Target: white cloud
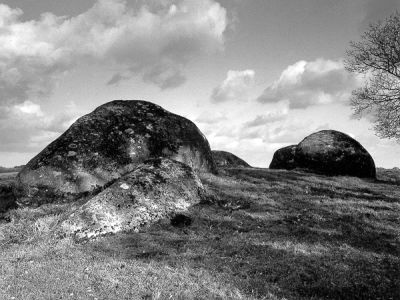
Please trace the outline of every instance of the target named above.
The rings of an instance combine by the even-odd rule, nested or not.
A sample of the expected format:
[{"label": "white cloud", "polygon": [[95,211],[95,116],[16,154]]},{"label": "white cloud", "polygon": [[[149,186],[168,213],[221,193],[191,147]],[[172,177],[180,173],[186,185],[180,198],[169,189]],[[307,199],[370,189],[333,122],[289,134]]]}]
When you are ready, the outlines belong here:
[{"label": "white cloud", "polygon": [[193,57],[205,53],[211,53],[222,49],[224,40],[223,34],[227,25],[226,10],[214,0],[197,1],[193,0],[166,1],[155,4],[144,4],[140,7],[132,8],[128,6],[126,0],[98,0],[91,9],[75,17],[59,17],[47,12],[37,20],[23,22],[19,20],[23,12],[18,9],[13,9],[0,3],[0,98],[22,102],[33,97],[41,97],[50,93],[59,77],[79,64],[89,64],[96,63],[110,66],[117,71],[109,83],[114,84],[122,80],[138,75],[148,82],[154,83],[162,88],[174,87],[183,83],[185,79],[183,68]]},{"label": "white cloud", "polygon": [[71,103],[62,108],[62,113],[55,115],[48,115],[44,112],[39,104],[27,101],[21,104],[16,104],[10,107],[0,107],[0,135],[1,139],[0,148],[0,152],[10,152],[12,151],[20,153],[25,152],[37,152],[57,137],[69,127],[77,118],[82,112],[77,109],[75,105]]},{"label": "white cloud", "polygon": [[17,113],[23,114],[32,115],[39,117],[43,116],[43,113],[39,104],[34,103],[30,101],[26,101],[21,104],[15,105],[14,107],[14,111]]},{"label": "white cloud", "polygon": [[51,132],[58,133],[58,134],[62,133],[70,127],[79,117],[83,115],[83,113],[77,106],[74,102],[70,102],[69,104],[65,105],[61,113],[59,113],[53,116],[47,116],[44,120],[44,124],[40,128],[40,129]]},{"label": "white cloud", "polygon": [[194,120],[197,122],[205,124],[214,124],[219,123],[222,121],[227,120],[226,114],[222,114],[224,113],[218,111],[216,112],[214,112],[206,111],[202,113]]},{"label": "white cloud", "polygon": [[340,60],[335,61],[331,60],[318,59],[310,62],[304,61],[299,61],[294,64],[287,67],[281,74],[280,78],[264,90],[263,94],[257,100],[262,103],[272,103],[282,101],[288,101],[291,108],[306,108],[310,106],[324,104],[342,102],[348,101],[351,91],[359,85],[359,80],[353,75],[347,72],[344,68],[343,62]]},{"label": "white cloud", "polygon": [[236,71],[231,70],[227,72],[227,76],[225,80],[217,87],[213,91],[211,96],[212,102],[217,102],[234,101],[232,100],[240,101],[244,101],[248,100],[249,94],[251,90],[254,86],[254,80],[255,74],[254,70],[250,70]]},{"label": "white cloud", "polygon": [[163,89],[179,86],[185,81],[184,69],[186,64],[200,55],[213,53],[223,49],[225,29],[227,25],[226,10],[214,0],[195,1],[189,0],[144,1],[133,6],[125,0],[97,0],[90,9],[75,17],[60,17],[50,13],[44,13],[38,20],[21,21],[22,11],[0,3],[0,151],[36,151],[67,128],[76,118],[79,113],[75,107],[66,107],[64,112],[55,116],[50,116],[41,108],[39,100],[51,93],[64,74],[78,66],[95,64],[103,66],[107,70],[115,70],[115,75],[110,79],[109,84],[114,84],[138,75],[145,81],[156,85]]},{"label": "white cloud", "polygon": [[307,136],[315,132],[325,129],[330,129],[329,124],[325,124],[319,125],[314,122],[305,120],[294,119],[284,123],[280,124],[276,127],[274,127],[269,130],[267,130],[264,136],[264,140],[266,143],[277,144],[284,144],[288,145],[293,144],[297,144]]}]

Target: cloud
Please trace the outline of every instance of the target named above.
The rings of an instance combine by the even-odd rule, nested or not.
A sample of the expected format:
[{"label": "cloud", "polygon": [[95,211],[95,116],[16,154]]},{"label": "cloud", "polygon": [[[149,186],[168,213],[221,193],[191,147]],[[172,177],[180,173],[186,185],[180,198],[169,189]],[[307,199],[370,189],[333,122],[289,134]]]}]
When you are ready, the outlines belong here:
[{"label": "cloud", "polygon": [[41,117],[44,115],[41,109],[41,106],[30,101],[25,101],[24,103],[20,104],[14,106],[14,110],[18,115],[18,111],[21,115],[22,114],[32,115],[37,117]]},{"label": "cloud", "polygon": [[252,127],[256,127],[266,125],[274,122],[281,121],[287,118],[289,110],[288,108],[279,111],[273,112],[272,112],[262,115],[258,115],[252,120],[245,123],[244,126],[249,128]]},{"label": "cloud", "polygon": [[61,113],[54,115],[49,115],[44,112],[39,104],[28,101],[8,107],[4,106],[0,108],[0,135],[1,139],[0,148],[0,152],[16,152],[20,153],[27,152],[36,152],[42,149],[44,145],[48,144],[63,132],[82,114],[73,103],[64,106]]},{"label": "cloud", "polygon": [[142,77],[143,81],[154,84],[158,86],[162,89],[166,89],[173,88],[177,87],[183,84],[186,80],[183,70],[183,66],[174,65],[170,63],[160,63],[159,65],[155,64],[150,67],[143,66],[137,67],[133,67],[118,73],[114,74],[111,78],[107,83],[107,85],[117,85],[121,82],[129,79],[133,77],[142,69]]},{"label": "cloud", "polygon": [[132,75],[126,75],[122,73],[115,73],[107,83],[107,85],[117,85],[122,81],[126,80],[132,77]]},{"label": "cloud", "polygon": [[243,140],[255,139],[260,140],[269,145],[274,144],[283,145],[296,144],[300,142],[303,138],[312,133],[324,129],[330,129],[330,125],[327,123],[320,123],[311,118],[306,118],[289,114],[289,109],[280,113],[272,113],[269,115],[258,116],[253,120],[243,123],[241,127],[236,128],[236,134],[238,139]]},{"label": "cloud", "polygon": [[0,3],[0,141],[0,151],[37,151],[46,143],[51,141],[69,126],[79,113],[75,107],[67,105],[62,113],[55,115],[48,115],[40,105],[40,99],[49,95],[65,73],[83,65],[101,65],[107,70],[116,70],[108,84],[117,84],[138,75],[146,82],[157,85],[162,89],[177,87],[185,82],[185,66],[198,56],[222,50],[224,45],[224,34],[227,24],[226,9],[213,0],[196,1],[191,0],[138,1],[134,4],[125,0],[97,0],[90,9],[74,17],[62,17],[49,13],[44,13],[37,20],[21,21],[23,12]]},{"label": "cloud", "polygon": [[157,85],[162,89],[174,88],[179,86],[183,84],[186,80],[184,75],[182,69],[175,66],[171,66],[162,64],[156,65],[148,70],[144,72],[143,79],[146,83],[147,82],[153,83]]},{"label": "cloud", "polygon": [[222,121],[227,120],[227,119],[226,115],[220,112],[213,112],[207,111],[202,113],[194,120],[197,122],[205,124],[214,124],[219,123]]},{"label": "cloud", "polygon": [[287,67],[281,74],[279,79],[265,89],[263,93],[257,100],[262,103],[273,103],[281,101],[288,101],[290,108],[296,108],[303,109],[315,105],[326,104],[336,102],[344,102],[348,101],[351,91],[359,85],[359,79],[345,70],[342,60],[330,60],[319,59],[309,62],[301,60]]},{"label": "cloud", "polygon": [[257,117],[247,122],[241,124],[236,122],[224,121],[215,126],[210,125],[206,127],[207,131],[207,137],[213,150],[218,149],[229,151],[238,155],[254,166],[260,166],[264,167],[268,166],[275,151],[280,148],[292,144],[298,144],[303,138],[312,133],[322,129],[329,129],[329,124],[321,125],[310,118],[292,117],[273,122],[268,122],[255,126],[248,126],[251,122],[258,119]]},{"label": "cloud", "polygon": [[208,137],[212,135],[215,135],[216,131],[217,130],[221,129],[224,125],[229,120],[226,115],[221,112],[215,111],[204,111],[194,120],[196,124],[203,133],[204,134]]},{"label": "cloud", "polygon": [[42,14],[39,19],[24,22],[19,20],[23,12],[19,9],[13,9],[0,3],[0,96],[3,101],[22,103],[26,100],[46,96],[52,91],[57,80],[64,74],[78,65],[87,64],[99,64],[108,66],[116,70],[116,74],[110,79],[109,84],[114,84],[135,76],[140,76],[146,81],[165,89],[175,87],[185,82],[184,66],[192,59],[199,55],[212,53],[223,49],[224,33],[227,25],[226,10],[214,0],[197,1],[193,0],[184,0],[142,3],[140,7],[129,7],[126,0],[98,0],[89,10],[75,17],[60,17],[50,13]]},{"label": "cloud", "polygon": [[210,99],[214,102],[237,101],[241,101],[248,100],[249,94],[254,85],[254,80],[255,74],[254,70],[250,70],[236,71],[231,70],[227,72],[227,76],[225,80],[217,87],[213,91]]},{"label": "cloud", "polygon": [[267,132],[264,137],[264,141],[268,143],[279,144],[287,144],[285,145],[293,144],[297,144],[307,136],[315,132],[325,129],[331,129],[329,124],[316,124],[315,122],[304,120],[294,120],[281,124],[278,126],[273,128]]}]

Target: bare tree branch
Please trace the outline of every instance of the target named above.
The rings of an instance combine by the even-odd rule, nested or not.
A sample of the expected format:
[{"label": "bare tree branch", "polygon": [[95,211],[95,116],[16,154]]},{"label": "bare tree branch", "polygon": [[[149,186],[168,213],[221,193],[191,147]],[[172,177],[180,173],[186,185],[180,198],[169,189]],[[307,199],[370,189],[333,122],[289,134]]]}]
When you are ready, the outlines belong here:
[{"label": "bare tree branch", "polygon": [[351,103],[356,117],[360,118],[366,114],[372,115],[374,119],[374,129],[378,136],[385,138],[393,138],[400,141],[400,13],[397,12],[388,17],[384,22],[380,22],[370,25],[368,30],[361,36],[361,40],[356,42],[350,42],[350,47],[346,52],[345,66],[348,71],[365,75],[367,79],[364,86],[353,91],[351,99]]}]

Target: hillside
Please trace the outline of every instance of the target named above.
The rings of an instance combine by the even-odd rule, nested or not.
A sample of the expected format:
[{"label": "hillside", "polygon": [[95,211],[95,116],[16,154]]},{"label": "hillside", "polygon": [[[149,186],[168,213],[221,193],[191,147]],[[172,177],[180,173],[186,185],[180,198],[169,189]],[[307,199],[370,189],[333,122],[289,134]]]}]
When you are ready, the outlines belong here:
[{"label": "hillside", "polygon": [[57,226],[72,205],[56,205],[10,212],[0,226],[0,250],[2,254],[0,273],[0,299],[306,299],[400,299],[400,182],[387,180],[387,173],[378,172],[378,181],[341,176],[329,177],[292,171],[242,168],[238,169],[230,168],[217,175],[202,174],[202,180],[210,194],[209,201],[191,208],[189,213],[193,220],[191,225],[183,228],[173,227],[166,219],[138,233],[124,233],[81,244],[58,235]]}]

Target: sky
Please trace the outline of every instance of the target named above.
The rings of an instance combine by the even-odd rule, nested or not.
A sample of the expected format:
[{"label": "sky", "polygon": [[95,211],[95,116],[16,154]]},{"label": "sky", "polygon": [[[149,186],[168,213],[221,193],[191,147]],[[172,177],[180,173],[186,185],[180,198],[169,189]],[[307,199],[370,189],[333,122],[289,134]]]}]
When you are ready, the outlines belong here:
[{"label": "sky", "polygon": [[338,130],[350,135],[361,143],[373,157],[377,166],[387,168],[400,167],[398,141],[377,138],[369,118],[356,119],[349,104],[350,92],[363,84],[363,79],[346,71],[343,63],[350,41],[357,41],[370,23],[383,19],[400,8],[400,1],[396,0],[159,0],[2,0],[0,6],[0,165],[9,167],[26,163],[66,130],[79,117],[92,111],[98,106],[115,99],[137,99],[150,101],[193,121],[207,137],[212,149],[230,151],[257,167],[268,167],[274,152],[281,147],[298,143],[309,134],[324,129]]}]

